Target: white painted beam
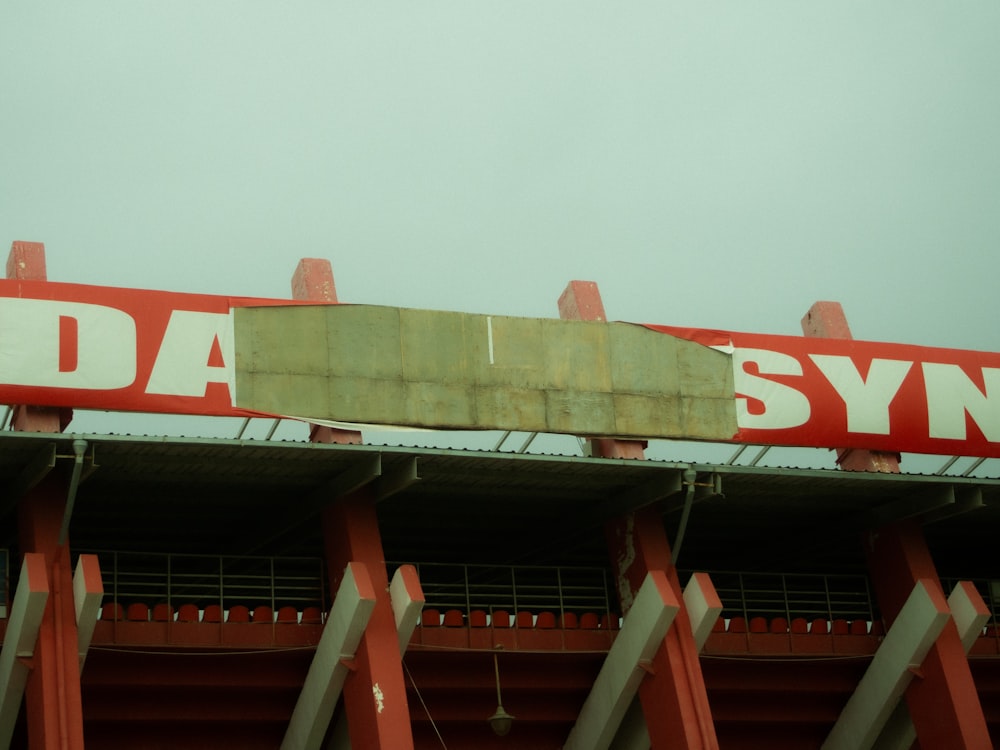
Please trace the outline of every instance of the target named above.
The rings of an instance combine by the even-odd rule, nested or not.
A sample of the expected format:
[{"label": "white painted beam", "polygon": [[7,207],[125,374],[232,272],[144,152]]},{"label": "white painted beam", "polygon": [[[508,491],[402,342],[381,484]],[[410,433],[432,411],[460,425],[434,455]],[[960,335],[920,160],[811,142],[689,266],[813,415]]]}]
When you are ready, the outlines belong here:
[{"label": "white painted beam", "polygon": [[350,563],[346,568],[329,616],[281,746],[282,750],[319,750],[349,671],[344,661],[354,657],[375,605],[375,592],[366,568],[362,563]]},{"label": "white painted beam", "polygon": [[78,636],[79,665],[82,671],[96,625],[104,593],[103,583],[97,555],[80,554],[74,574],[73,589]]},{"label": "white painted beam", "polygon": [[693,573],[683,593],[684,605],[690,621],[698,652],[702,650],[711,632],[723,609],[722,603],[707,573]]},{"label": "white painted beam", "polygon": [[867,670],[824,743],[823,750],[865,750],[872,748],[896,707],[913,677],[911,669],[920,665],[950,617],[950,612],[942,594],[929,581],[919,580],[884,639]]},{"label": "white painted beam", "polygon": [[[723,608],[721,601],[707,572],[693,574],[683,592],[684,605],[691,623],[692,631],[698,652],[702,650]],[[633,698],[632,704],[629,708],[610,746],[611,750],[650,750],[650,740],[639,698]]]},{"label": "white painted beam", "polygon": [[[389,588],[390,596],[399,642],[400,654],[405,654],[412,634],[418,624],[425,600],[415,567],[411,565],[402,565],[395,572]],[[351,750],[346,714],[341,714],[325,750]]]},{"label": "white painted beam", "polygon": [[639,590],[575,724],[564,746],[564,750],[604,750],[609,747],[636,693],[644,675],[642,667],[650,661],[663,640],[680,606],[663,571],[650,571]]},{"label": "white painted beam", "polygon": [[948,604],[957,627],[965,652],[969,652],[989,620],[991,615],[990,611],[972,582],[962,581],[957,584],[948,599]]},{"label": "white painted beam", "polygon": [[49,592],[48,580],[44,555],[40,553],[25,553],[19,579],[12,604],[5,637],[0,657],[0,749],[9,747],[30,669],[22,660],[33,655]]},{"label": "white painted beam", "polygon": [[425,600],[416,570],[413,565],[402,565],[396,570],[390,583],[390,597],[398,636],[401,655],[405,653],[412,635],[419,621]]},{"label": "white painted beam", "polygon": [[[990,611],[972,582],[959,582],[948,598],[948,605],[957,628],[965,653],[969,652],[991,616]],[[909,750],[917,739],[916,732],[905,700],[900,700],[883,730],[873,746],[874,750]]]}]

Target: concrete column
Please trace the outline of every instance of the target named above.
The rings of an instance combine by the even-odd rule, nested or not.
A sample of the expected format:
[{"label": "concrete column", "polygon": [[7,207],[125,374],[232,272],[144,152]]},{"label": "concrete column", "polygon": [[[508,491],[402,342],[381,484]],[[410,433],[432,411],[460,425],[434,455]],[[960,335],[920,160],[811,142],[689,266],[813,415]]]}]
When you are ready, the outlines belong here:
[{"label": "concrete column", "polygon": [[[911,682],[906,691],[906,702],[921,746],[927,748],[946,747],[961,750],[992,747],[983,712],[957,628],[953,620],[949,620],[924,659],[921,670],[922,678]],[[892,625],[918,581],[922,580],[938,594],[944,595],[919,519],[907,519],[867,532],[863,540],[870,575],[881,612],[887,627]],[[828,338],[853,338],[840,303],[835,302],[816,302],[802,320],[804,335]],[[853,449],[840,449],[837,463],[845,470],[899,473],[899,454]]]},{"label": "concrete column", "polygon": [[[650,671],[642,681],[638,690],[652,750],[717,748],[718,744],[698,654],[698,649],[686,609],[682,606],[653,658]],[[663,571],[677,602],[683,602],[683,594],[661,518],[657,510],[646,508],[614,519],[606,525],[606,534],[623,614],[627,613],[648,573],[652,571]],[[560,317],[564,319],[606,321],[606,315],[596,282],[572,281],[559,298]],[[607,439],[590,439],[591,455],[612,458],[644,458],[645,442]]]},{"label": "concrete column", "polygon": [[[18,507],[19,541],[21,553],[38,553],[43,554],[48,575],[50,593],[43,616],[35,651],[34,664],[26,686],[28,737],[30,750],[82,750],[84,746],[77,629],[69,541],[58,544],[69,485],[60,477],[50,475],[20,499]],[[44,248],[41,243],[13,242],[7,265],[7,278],[29,281],[47,281]],[[12,425],[13,430],[36,432],[61,432],[72,416],[71,410],[20,405],[15,409]]]}]

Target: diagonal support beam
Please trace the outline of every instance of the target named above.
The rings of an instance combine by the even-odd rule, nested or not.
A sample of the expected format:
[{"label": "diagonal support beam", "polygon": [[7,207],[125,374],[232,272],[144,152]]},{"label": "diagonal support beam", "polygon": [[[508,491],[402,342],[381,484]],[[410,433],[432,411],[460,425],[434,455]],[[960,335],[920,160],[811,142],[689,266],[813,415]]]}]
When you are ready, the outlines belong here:
[{"label": "diagonal support beam", "polygon": [[0,659],[0,748],[9,748],[30,668],[22,659],[29,658],[33,655],[49,593],[49,588],[44,555],[40,553],[25,553],[23,563],[11,610]]},{"label": "diagonal support beam", "polygon": [[972,582],[962,581],[957,584],[948,599],[948,604],[959,633],[960,640],[966,653],[970,651],[991,616],[991,612]]},{"label": "diagonal support beam", "polygon": [[[411,565],[402,565],[396,570],[390,583],[389,592],[397,631],[400,654],[405,654],[411,637],[418,623],[425,600],[415,567]],[[347,724],[346,715],[342,712],[325,750],[350,750],[351,746]]]},{"label": "diagonal support beam", "polygon": [[282,750],[319,750],[350,669],[344,661],[353,658],[375,606],[376,594],[366,567],[359,563],[350,563],[346,569],[321,638],[281,746]]},{"label": "diagonal support beam", "polygon": [[402,565],[396,570],[390,583],[390,598],[399,640],[400,654],[404,654],[409,644],[410,639],[420,619],[421,612],[425,603],[425,599],[416,569],[413,565]]},{"label": "diagonal support beam", "polygon": [[914,676],[913,669],[919,667],[934,643],[948,622],[951,613],[943,596],[930,581],[921,579],[917,582],[861,680],[823,745],[823,750],[864,750],[873,746]]},{"label": "diagonal support beam", "polygon": [[603,750],[609,747],[632,701],[645,674],[643,668],[649,664],[664,638],[681,606],[673,592],[665,573],[656,570],[648,572],[623,623],[622,629],[616,639],[569,735],[563,750]]},{"label": "diagonal support beam", "polygon": [[[702,650],[715,624],[723,609],[723,605],[707,573],[694,573],[683,591],[684,605],[691,623],[692,632],[698,651]],[[640,700],[634,698],[610,747],[614,750],[649,750],[651,742]]]},{"label": "diagonal support beam", "polygon": [[683,593],[684,604],[688,614],[698,651],[702,651],[715,624],[722,612],[723,608],[722,602],[715,589],[708,573],[693,573]]},{"label": "diagonal support beam", "polygon": [[80,554],[73,579],[73,590],[78,636],[79,663],[82,670],[95,628],[103,597],[104,591],[98,557],[91,554]]},{"label": "diagonal support beam", "polygon": [[[956,625],[961,643],[967,655],[992,615],[973,583],[967,581],[958,583],[948,599],[948,605]],[[917,734],[906,702],[900,700],[874,746],[874,750],[909,750],[917,739]]]}]

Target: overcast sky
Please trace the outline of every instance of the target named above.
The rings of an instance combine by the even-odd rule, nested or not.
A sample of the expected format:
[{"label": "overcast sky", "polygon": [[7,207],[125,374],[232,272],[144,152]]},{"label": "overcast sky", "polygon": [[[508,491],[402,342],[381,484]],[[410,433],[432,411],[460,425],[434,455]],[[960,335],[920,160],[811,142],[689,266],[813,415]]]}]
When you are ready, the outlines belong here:
[{"label": "overcast sky", "polygon": [[997,291],[1000,232],[1000,5],[995,2],[667,2],[380,2],[138,1],[65,3],[7,0],[0,11],[0,241],[44,241],[50,280],[224,294],[284,297],[300,256],[331,260],[341,301],[555,318],[557,297],[571,278],[598,281],[610,319],[798,335],[800,318],[816,299],[840,300],[858,338],[999,351]]}]

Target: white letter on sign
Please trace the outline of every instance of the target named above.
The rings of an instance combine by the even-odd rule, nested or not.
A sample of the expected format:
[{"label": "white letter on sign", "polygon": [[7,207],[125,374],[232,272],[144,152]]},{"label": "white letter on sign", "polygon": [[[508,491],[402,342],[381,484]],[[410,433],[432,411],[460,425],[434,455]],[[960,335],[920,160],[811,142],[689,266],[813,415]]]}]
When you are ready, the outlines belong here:
[{"label": "white letter on sign", "polygon": [[[785,429],[799,426],[808,421],[811,413],[809,401],[803,393],[789,386],[747,372],[743,366],[747,363],[755,363],[760,374],[791,375],[802,375],[801,363],[792,356],[768,350],[736,348],[733,353],[734,381],[735,391],[742,396],[736,399],[737,422],[739,427],[757,429]],[[764,404],[764,412],[760,414],[749,413],[748,399],[754,399]]]},{"label": "white letter on sign", "polygon": [[121,310],[97,304],[0,297],[0,382],[9,385],[94,390],[120,389],[131,385],[136,378],[136,328],[133,318]]},{"label": "white letter on sign", "polygon": [[923,363],[923,369],[927,399],[930,438],[966,439],[966,413],[972,416],[988,441],[1000,443],[1000,368],[982,368],[986,391],[985,395],[957,364]]},{"label": "white letter on sign", "polygon": [[[229,385],[230,397],[234,389],[230,377],[233,372],[234,350],[232,319],[229,314],[174,310],[171,315],[146,390],[147,394],[205,397],[208,382],[217,382]],[[224,365],[218,366],[209,364],[213,347],[218,339]]]},{"label": "white letter on sign", "polygon": [[872,359],[866,380],[862,378],[850,357],[846,356],[810,354],[811,358],[844,401],[847,409],[847,428],[849,432],[890,435],[889,405],[895,397],[913,362],[894,360]]}]

